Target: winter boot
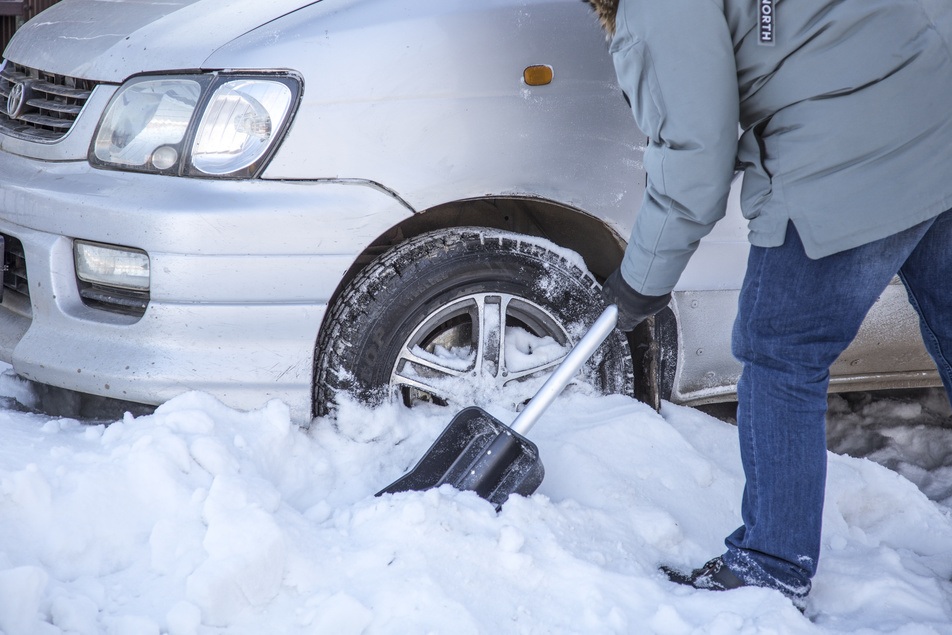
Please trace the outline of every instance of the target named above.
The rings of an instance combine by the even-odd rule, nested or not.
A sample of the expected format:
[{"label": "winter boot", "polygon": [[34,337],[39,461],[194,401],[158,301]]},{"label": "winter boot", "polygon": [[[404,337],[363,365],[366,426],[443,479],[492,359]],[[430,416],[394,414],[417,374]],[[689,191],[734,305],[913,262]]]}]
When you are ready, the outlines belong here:
[{"label": "winter boot", "polygon": [[[659,568],[673,582],[702,590],[721,591],[729,590],[751,585],[745,582],[735,575],[724,563],[722,557],[718,556],[709,561],[701,567],[689,573],[684,573],[663,565]],[[801,613],[805,612],[806,597],[783,593]]]},{"label": "winter boot", "polygon": [[746,586],[746,584],[725,566],[720,556],[709,561],[700,568],[688,573],[684,573],[663,565],[659,568],[666,574],[671,581],[684,585],[700,589],[719,591],[728,590]]}]

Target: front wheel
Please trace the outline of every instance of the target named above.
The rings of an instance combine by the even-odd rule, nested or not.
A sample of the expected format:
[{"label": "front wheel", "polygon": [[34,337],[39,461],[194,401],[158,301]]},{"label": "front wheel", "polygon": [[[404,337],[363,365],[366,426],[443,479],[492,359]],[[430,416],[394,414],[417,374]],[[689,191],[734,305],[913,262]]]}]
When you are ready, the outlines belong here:
[{"label": "front wheel", "polygon": [[[331,309],[316,351],[315,410],[319,415],[332,411],[342,393],[372,405],[393,394],[410,406],[424,401],[460,408],[470,405],[498,404],[514,409],[529,399],[602,310],[599,287],[578,256],[543,240],[500,230],[465,228],[430,232],[395,246],[364,269],[346,288]],[[616,332],[609,337],[583,371],[580,381],[603,393],[633,394],[634,380],[630,351],[623,335]]]}]

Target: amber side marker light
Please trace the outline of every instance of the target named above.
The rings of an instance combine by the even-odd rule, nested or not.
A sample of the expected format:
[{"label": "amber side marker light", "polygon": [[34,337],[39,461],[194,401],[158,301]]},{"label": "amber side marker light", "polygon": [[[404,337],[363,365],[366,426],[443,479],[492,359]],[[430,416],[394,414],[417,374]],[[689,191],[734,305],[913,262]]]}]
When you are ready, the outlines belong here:
[{"label": "amber side marker light", "polygon": [[545,65],[533,65],[525,68],[523,77],[526,84],[532,86],[540,86],[550,84],[553,78],[553,70],[551,66]]}]

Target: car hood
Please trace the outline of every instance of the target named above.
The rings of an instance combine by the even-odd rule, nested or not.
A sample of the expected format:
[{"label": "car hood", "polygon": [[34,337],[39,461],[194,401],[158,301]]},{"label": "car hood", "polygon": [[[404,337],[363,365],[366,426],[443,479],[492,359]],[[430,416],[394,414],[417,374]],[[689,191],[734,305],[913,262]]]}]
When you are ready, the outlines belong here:
[{"label": "car hood", "polygon": [[221,46],[260,26],[318,0],[64,0],[38,15],[18,30],[4,53],[7,59],[31,67],[58,74],[106,82],[120,82],[138,72],[202,68],[204,61]]}]

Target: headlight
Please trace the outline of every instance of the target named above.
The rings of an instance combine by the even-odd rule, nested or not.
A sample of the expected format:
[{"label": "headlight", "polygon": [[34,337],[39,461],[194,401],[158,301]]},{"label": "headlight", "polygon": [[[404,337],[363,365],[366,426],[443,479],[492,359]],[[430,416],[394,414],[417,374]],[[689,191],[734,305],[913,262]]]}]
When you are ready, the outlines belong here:
[{"label": "headlight", "polygon": [[184,76],[138,77],[128,81],[113,96],[101,120],[89,154],[90,163],[100,167],[178,175],[248,178],[256,176],[264,166],[287,127],[300,91],[300,81],[291,75],[240,75],[206,74]]}]

